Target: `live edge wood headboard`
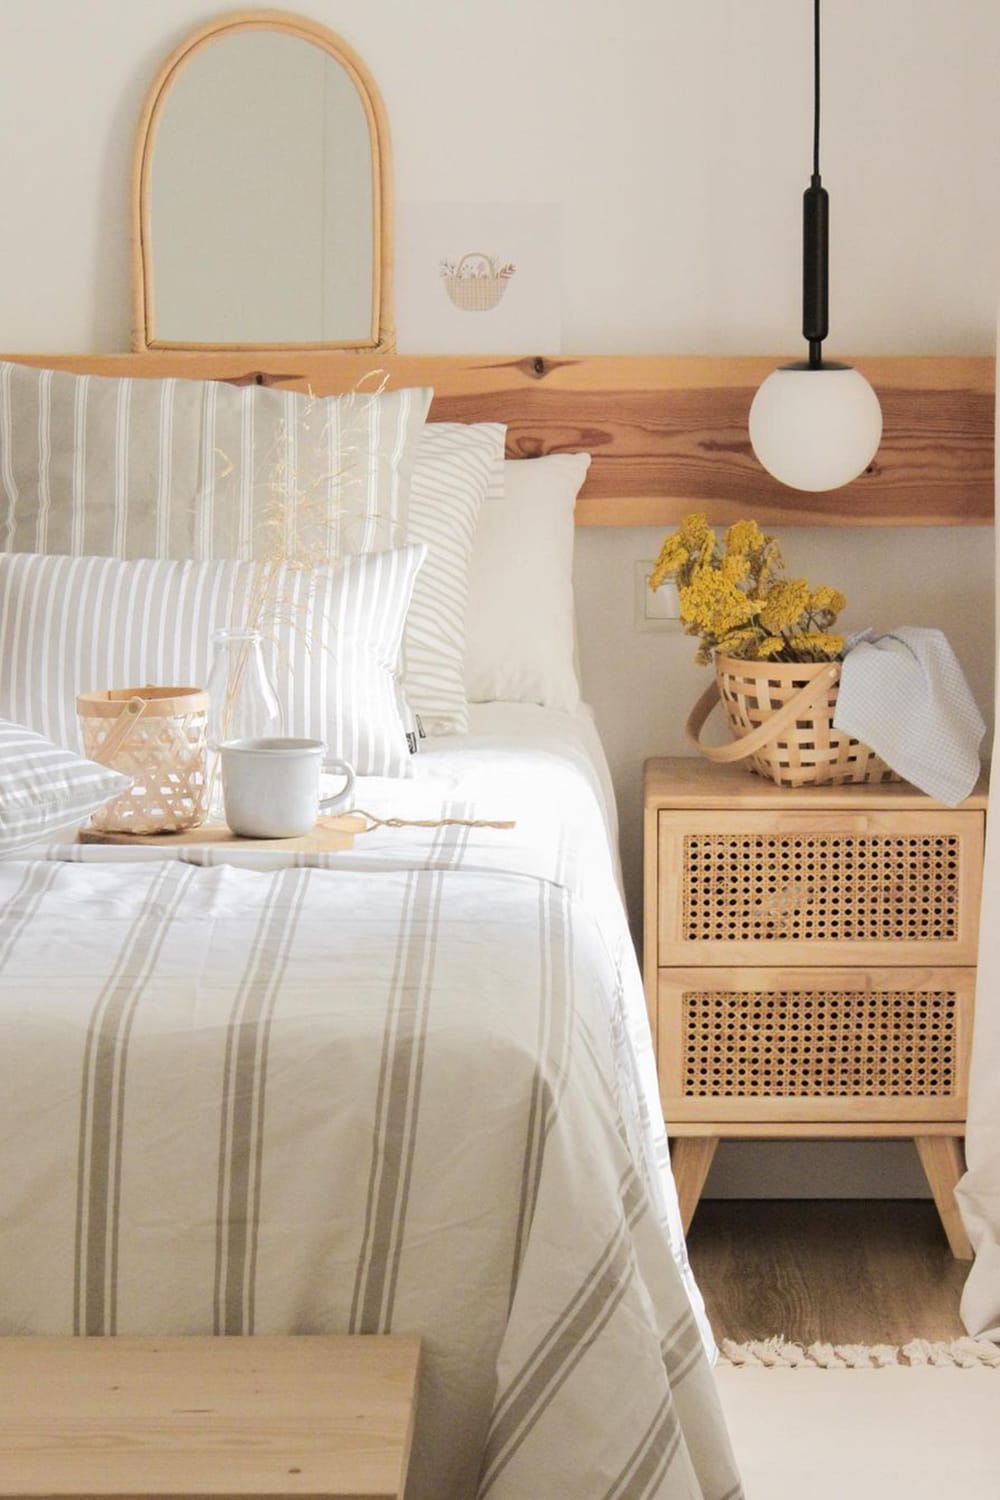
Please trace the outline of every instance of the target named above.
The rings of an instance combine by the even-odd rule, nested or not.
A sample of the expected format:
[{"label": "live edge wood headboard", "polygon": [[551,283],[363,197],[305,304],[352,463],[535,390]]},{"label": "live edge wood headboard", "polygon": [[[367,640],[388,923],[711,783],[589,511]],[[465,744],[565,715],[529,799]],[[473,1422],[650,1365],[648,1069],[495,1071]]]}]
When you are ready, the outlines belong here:
[{"label": "live edge wood headboard", "polygon": [[[884,440],[870,469],[853,484],[828,494],[808,495],[787,489],[766,475],[751,453],[746,419],[755,388],[781,358],[769,357],[564,356],[371,356],[393,385],[433,385],[432,420],[503,421],[508,424],[508,454],[513,457],[582,449],[593,453],[593,463],[577,508],[577,521],[589,525],[672,525],[691,509],[702,509],[716,525],[748,515],[771,525],[934,525],[989,524],[993,520],[994,364],[992,357],[912,356],[857,359],[880,396],[884,417]],[[234,380],[307,390],[322,395],[349,390],[370,367],[367,356],[299,347],[293,350],[194,352],[175,350],[109,355],[10,355],[3,358],[82,373]]]}]

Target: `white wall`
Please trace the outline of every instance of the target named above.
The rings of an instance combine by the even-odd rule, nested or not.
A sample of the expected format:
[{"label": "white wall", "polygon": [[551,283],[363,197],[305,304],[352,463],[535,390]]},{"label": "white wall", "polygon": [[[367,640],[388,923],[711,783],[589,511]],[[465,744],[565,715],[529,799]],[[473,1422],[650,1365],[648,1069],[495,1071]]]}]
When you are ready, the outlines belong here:
[{"label": "white wall", "polygon": [[[395,156],[396,192],[401,201],[553,201],[562,204],[563,349],[576,352],[767,352],[799,349],[800,194],[807,185],[811,104],[811,12],[806,0],[302,0],[303,9],[340,32],[367,60],[387,101]],[[832,198],[831,353],[993,352],[1000,247],[1000,9],[993,0],[828,0],[824,8],[823,176]],[[128,186],[133,132],[141,100],[161,58],[192,28],[218,12],[208,0],[2,0],[0,4],[0,349],[127,349],[128,325]],[[632,598],[633,561],[654,555],[660,536],[646,531],[590,531],[578,543],[579,606],[586,696],[596,705],[621,797],[630,895],[637,894],[638,794],[641,759],[684,750],[679,726],[703,679],[691,663],[692,642],[663,635],[635,635]],[[992,532],[941,528],[928,531],[790,530],[782,535],[790,566],[845,588],[853,623],[937,623],[950,634],[984,706],[991,695]],[[914,1190],[906,1146],[869,1153],[868,1189]],[[775,1162],[762,1147],[729,1148],[713,1184],[719,1191],[752,1187],[749,1157]],[[862,1156],[831,1148],[795,1148],[821,1175],[805,1185],[815,1192],[828,1180],[830,1149],[863,1183]]]}]

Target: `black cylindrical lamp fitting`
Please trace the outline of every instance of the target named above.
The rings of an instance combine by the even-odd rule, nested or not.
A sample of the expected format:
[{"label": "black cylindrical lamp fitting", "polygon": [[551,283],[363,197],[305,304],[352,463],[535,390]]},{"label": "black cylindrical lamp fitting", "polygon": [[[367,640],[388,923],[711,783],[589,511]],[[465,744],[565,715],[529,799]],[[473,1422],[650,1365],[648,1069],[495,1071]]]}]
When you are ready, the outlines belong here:
[{"label": "black cylindrical lamp fitting", "polygon": [[829,199],[817,173],[803,195],[803,311],[802,332],[809,345],[809,364],[815,368],[821,365],[821,346],[828,333],[828,263],[829,241]]}]

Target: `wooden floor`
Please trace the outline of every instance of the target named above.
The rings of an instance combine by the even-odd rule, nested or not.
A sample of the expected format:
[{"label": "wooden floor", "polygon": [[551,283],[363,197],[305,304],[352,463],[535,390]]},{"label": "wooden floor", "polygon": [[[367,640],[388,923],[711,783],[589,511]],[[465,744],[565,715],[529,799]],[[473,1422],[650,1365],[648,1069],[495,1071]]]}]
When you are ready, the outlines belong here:
[{"label": "wooden floor", "polygon": [[966,1333],[958,1315],[959,1299],[969,1266],[952,1258],[931,1201],[891,1200],[805,1200],[785,1201],[703,1200],[697,1209],[688,1238],[690,1260],[700,1286],[716,1339],[746,1340],[781,1335],[803,1345],[814,1342],[903,1344],[915,1337],[944,1341]]}]

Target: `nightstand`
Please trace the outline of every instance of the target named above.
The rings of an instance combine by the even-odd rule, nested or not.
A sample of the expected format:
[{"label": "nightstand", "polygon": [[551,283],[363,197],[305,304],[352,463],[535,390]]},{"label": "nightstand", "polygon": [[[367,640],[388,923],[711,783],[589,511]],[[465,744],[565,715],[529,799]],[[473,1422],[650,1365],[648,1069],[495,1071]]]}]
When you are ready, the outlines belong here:
[{"label": "nightstand", "polygon": [[913,1138],[954,1256],[969,1259],[972,1253],[952,1194],[961,1175],[987,795],[984,782],[958,809],[948,809],[904,783],[782,788],[745,771],[692,758],[662,758],[646,762],[644,983],[657,1054],[661,1095],[685,1228],[693,1215],[720,1138]]}]

